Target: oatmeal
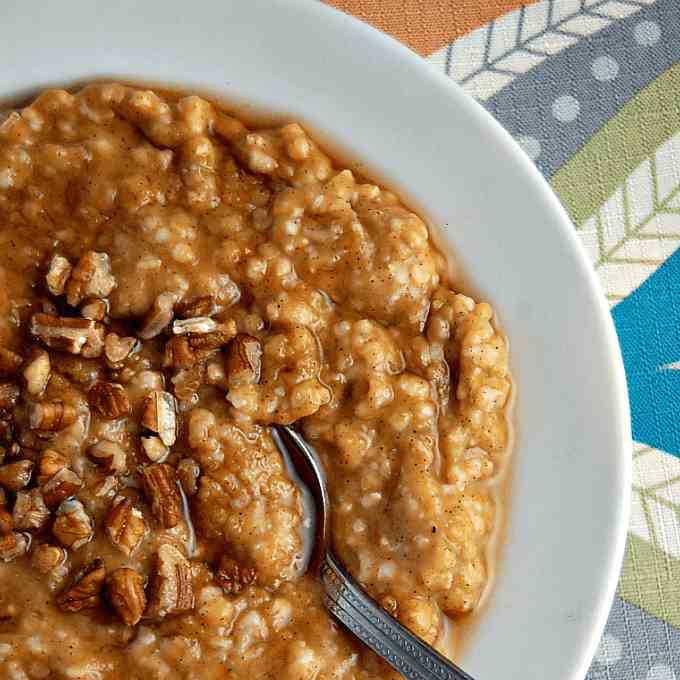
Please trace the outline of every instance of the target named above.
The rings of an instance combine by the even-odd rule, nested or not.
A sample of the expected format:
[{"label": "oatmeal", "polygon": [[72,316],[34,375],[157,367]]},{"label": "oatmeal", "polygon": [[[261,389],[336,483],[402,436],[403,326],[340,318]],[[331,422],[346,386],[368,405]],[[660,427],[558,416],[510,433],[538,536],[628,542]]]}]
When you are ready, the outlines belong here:
[{"label": "oatmeal", "polygon": [[307,518],[299,491],[270,435],[270,425],[295,423],[320,454],[328,475],[337,552],[357,579],[386,609],[426,641],[442,646],[445,628],[476,608],[488,582],[487,550],[498,510],[493,481],[503,463],[507,441],[506,408],[510,389],[506,341],[494,325],[492,308],[457,292],[424,223],[390,192],[336,166],[297,123],[255,131],[200,97],[156,93],[115,84],[91,86],[76,94],[51,90],[0,124],[0,519],[0,676],[15,679],[228,678],[369,680],[398,677],[327,616],[315,575],[304,571]]}]

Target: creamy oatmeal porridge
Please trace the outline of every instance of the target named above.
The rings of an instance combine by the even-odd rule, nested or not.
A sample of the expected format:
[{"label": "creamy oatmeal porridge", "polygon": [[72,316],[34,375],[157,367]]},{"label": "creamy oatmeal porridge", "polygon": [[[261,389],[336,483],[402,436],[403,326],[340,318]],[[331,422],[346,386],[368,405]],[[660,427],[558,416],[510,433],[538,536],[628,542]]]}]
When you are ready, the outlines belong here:
[{"label": "creamy oatmeal porridge", "polygon": [[507,446],[506,405],[510,388],[505,337],[494,327],[492,308],[456,292],[423,221],[403,206],[395,195],[335,166],[298,124],[253,131],[200,97],[157,94],[120,85],[96,85],[74,95],[60,90],[46,92],[27,108],[9,115],[0,126],[0,651],[1,678],[259,678],[275,680],[368,679],[398,677],[328,618],[313,574],[301,574],[305,520],[301,498],[268,431],[271,423],[296,423],[318,451],[328,472],[337,551],[352,572],[382,605],[429,642],[444,646],[445,628],[476,608],[487,583],[487,548],[498,510],[493,485]]}]

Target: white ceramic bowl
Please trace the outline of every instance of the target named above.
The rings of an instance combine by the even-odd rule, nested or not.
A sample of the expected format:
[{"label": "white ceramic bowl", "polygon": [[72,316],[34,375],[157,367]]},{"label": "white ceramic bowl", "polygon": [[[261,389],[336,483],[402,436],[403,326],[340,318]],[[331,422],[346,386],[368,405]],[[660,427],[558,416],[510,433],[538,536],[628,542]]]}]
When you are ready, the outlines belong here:
[{"label": "white ceramic bowl", "polygon": [[478,291],[495,305],[510,340],[517,395],[517,435],[515,468],[505,552],[490,604],[461,662],[478,680],[582,679],[599,639],[613,595],[623,552],[629,500],[629,421],[625,380],[617,342],[608,310],[567,216],[541,176],[509,136],[480,106],[400,44],[359,22],[311,0],[144,0],[50,2],[32,6],[18,0],[4,0],[0,35],[4,53],[0,65],[1,97],[55,84],[105,76],[138,78],[198,88],[305,120],[412,201],[440,226]]}]

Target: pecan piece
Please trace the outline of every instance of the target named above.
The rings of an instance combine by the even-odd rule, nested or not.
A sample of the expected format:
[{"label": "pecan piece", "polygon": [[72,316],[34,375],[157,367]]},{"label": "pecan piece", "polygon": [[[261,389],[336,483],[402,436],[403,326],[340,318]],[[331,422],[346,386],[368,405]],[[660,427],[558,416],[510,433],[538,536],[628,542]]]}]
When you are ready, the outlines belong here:
[{"label": "pecan piece", "polygon": [[126,452],[118,443],[105,440],[101,440],[88,449],[88,455],[103,469],[108,472],[119,472],[125,469],[127,464],[126,459]]},{"label": "pecan piece", "polygon": [[198,490],[198,480],[201,470],[197,462],[191,458],[185,458],[179,461],[177,469],[177,474],[184,493],[188,496],[192,496],[196,494]]},{"label": "pecan piece", "polygon": [[12,410],[19,398],[20,394],[20,389],[18,385],[10,382],[0,383],[0,412],[4,412]]},{"label": "pecan piece", "polygon": [[174,314],[174,306],[178,299],[177,293],[165,292],[158,296],[146,316],[138,333],[139,338],[146,340],[156,337],[169,325],[173,318]]},{"label": "pecan piece", "polygon": [[107,333],[104,344],[104,353],[107,360],[112,364],[118,364],[122,362],[136,350],[139,345],[138,339],[133,337],[121,337],[114,333]]},{"label": "pecan piece", "polygon": [[69,499],[62,502],[57,511],[57,516],[54,523],[52,531],[55,536],[64,547],[76,550],[90,541],[93,537],[94,533],[92,521],[81,502],[76,499]]},{"label": "pecan piece", "polygon": [[164,528],[172,528],[178,524],[182,516],[182,510],[181,499],[177,485],[177,480],[175,470],[172,466],[165,464],[155,464],[144,467],[142,472],[144,489],[152,508],[154,514]]},{"label": "pecan piece", "polygon": [[0,508],[0,535],[3,536],[8,534],[12,532],[14,525],[13,517],[7,509],[3,507],[4,508]]},{"label": "pecan piece", "polygon": [[251,567],[245,567],[241,565],[235,560],[225,555],[221,558],[218,569],[215,575],[216,582],[222,587],[225,594],[230,595],[237,595],[241,593],[243,589],[255,582],[256,578],[256,570]]},{"label": "pecan piece", "polygon": [[109,295],[117,283],[111,272],[109,257],[106,253],[100,253],[88,250],[81,258],[73,270],[66,286],[67,301],[70,306],[78,306],[86,297],[94,297],[103,298]]},{"label": "pecan piece", "polygon": [[62,317],[43,313],[36,313],[31,317],[30,332],[37,337],[48,347],[73,354],[80,354],[87,358],[94,358],[100,356],[103,350],[104,334],[105,328],[102,324],[92,320],[81,318]]},{"label": "pecan piece", "polygon": [[81,316],[86,319],[97,321],[103,321],[108,313],[108,302],[100,298],[93,298],[86,301],[81,307]]},{"label": "pecan piece", "polygon": [[43,527],[47,522],[50,516],[50,512],[45,503],[42,494],[39,489],[32,489],[29,491],[18,491],[13,510],[13,518],[14,526],[19,529],[38,529]]},{"label": "pecan piece", "polygon": [[32,552],[31,559],[32,566],[40,573],[46,575],[66,562],[67,558],[67,553],[64,548],[48,544],[40,544],[35,547]]},{"label": "pecan piece", "polygon": [[161,441],[159,437],[152,436],[150,437],[142,437],[141,439],[142,447],[147,457],[154,463],[163,463],[169,454],[169,448]]},{"label": "pecan piece", "polygon": [[50,449],[45,449],[40,460],[37,480],[39,485],[42,485],[63,469],[67,467],[68,461],[66,457],[57,451]]},{"label": "pecan piece", "polygon": [[197,317],[210,317],[217,313],[220,309],[212,296],[204,296],[179,304],[176,309],[176,315],[183,319],[189,319]]},{"label": "pecan piece", "polygon": [[0,375],[7,376],[11,376],[17,373],[23,362],[23,358],[19,354],[0,346]]},{"label": "pecan piece", "polygon": [[78,475],[68,468],[64,467],[58,471],[43,484],[41,489],[45,503],[49,508],[54,508],[64,501],[72,496],[79,491],[82,485],[82,481]]},{"label": "pecan piece", "polygon": [[246,334],[238,334],[230,343],[227,349],[227,356],[225,364],[225,370],[227,377],[227,381],[230,387],[257,383],[260,382],[262,350],[260,343],[256,338]]},{"label": "pecan piece", "polygon": [[216,331],[219,327],[216,321],[208,317],[196,317],[174,321],[172,329],[174,335],[197,334],[206,334]]},{"label": "pecan piece", "polygon": [[31,538],[30,534],[17,532],[13,532],[0,536],[0,559],[5,562],[10,562],[15,559],[24,555],[28,552],[31,544]]},{"label": "pecan piece", "polygon": [[177,368],[190,368],[196,363],[209,357],[211,353],[225,345],[236,335],[236,323],[232,320],[220,325],[215,331],[201,334],[176,335],[166,343],[164,362],[164,366],[173,366]]},{"label": "pecan piece", "polygon": [[112,382],[98,381],[89,389],[88,398],[90,405],[98,411],[104,417],[110,419],[115,419],[129,414],[131,410],[130,402],[126,391],[122,384]]},{"label": "pecan piece", "polygon": [[55,254],[51,260],[45,277],[47,288],[52,295],[57,296],[62,295],[65,291],[66,284],[72,272],[72,267],[69,261],[61,255]]},{"label": "pecan piece", "polygon": [[41,402],[43,403],[32,404],[29,408],[29,424],[32,429],[57,432],[74,423],[77,417],[77,413],[74,407],[60,402]]},{"label": "pecan piece", "polygon": [[99,606],[101,602],[101,593],[106,581],[106,570],[102,559],[95,559],[93,563],[87,566],[76,579],[74,584],[57,597],[57,604],[64,612],[77,612]]},{"label": "pecan piece", "polygon": [[119,495],[114,500],[105,522],[106,532],[111,542],[115,546],[129,558],[141,542],[146,531],[146,525],[142,513],[133,503],[131,499]]},{"label": "pecan piece", "polygon": [[33,461],[27,460],[21,460],[0,467],[0,484],[8,491],[16,492],[27,486],[30,481],[34,465]]},{"label": "pecan piece", "polygon": [[35,397],[43,393],[46,388],[50,378],[51,372],[51,365],[49,356],[47,352],[43,350],[38,350],[33,355],[25,366],[23,372],[23,376],[26,383],[26,389],[31,396]]},{"label": "pecan piece", "polygon": [[149,602],[146,612],[146,616],[152,619],[161,619],[169,615],[184,613],[194,608],[194,597],[191,565],[182,553],[175,547],[169,544],[160,545],[149,586]]},{"label": "pecan piece", "polygon": [[174,396],[168,392],[160,390],[155,390],[148,394],[144,401],[143,407],[142,424],[147,428],[157,433],[165,446],[171,446],[175,443],[177,434],[176,409],[176,404]]},{"label": "pecan piece", "polygon": [[147,604],[144,588],[144,580],[141,574],[131,568],[118,568],[107,578],[107,593],[109,601],[116,612],[126,625],[135,626],[141,619]]}]

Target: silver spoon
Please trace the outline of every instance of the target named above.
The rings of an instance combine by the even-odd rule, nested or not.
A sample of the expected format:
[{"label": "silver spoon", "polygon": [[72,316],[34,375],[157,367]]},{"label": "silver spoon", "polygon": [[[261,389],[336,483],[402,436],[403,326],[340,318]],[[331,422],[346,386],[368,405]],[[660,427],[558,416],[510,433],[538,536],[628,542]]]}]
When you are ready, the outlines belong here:
[{"label": "silver spoon", "polygon": [[332,549],[330,523],[330,505],[324,472],[317,455],[298,432],[288,426],[277,426],[272,429],[274,441],[283,454],[287,453],[302,481],[314,497],[316,508],[315,543],[308,570],[318,570],[324,590],[324,604],[333,615],[362,642],[391,665],[408,680],[473,680],[470,676],[404,627],[371,598],[349,573]]}]

